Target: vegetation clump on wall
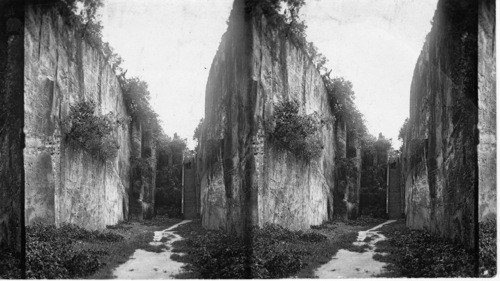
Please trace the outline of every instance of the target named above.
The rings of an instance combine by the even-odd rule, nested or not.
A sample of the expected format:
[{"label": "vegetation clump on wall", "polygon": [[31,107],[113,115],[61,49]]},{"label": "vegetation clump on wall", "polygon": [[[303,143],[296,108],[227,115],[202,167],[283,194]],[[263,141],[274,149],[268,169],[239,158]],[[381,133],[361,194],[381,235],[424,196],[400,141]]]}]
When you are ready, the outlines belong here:
[{"label": "vegetation clump on wall", "polygon": [[323,144],[317,133],[321,126],[321,121],[316,114],[302,115],[299,112],[299,103],[295,100],[286,100],[275,106],[272,123],[275,123],[274,128],[268,132],[269,138],[280,146],[288,150],[298,157],[307,161],[309,160],[318,158],[321,154],[323,148]]},{"label": "vegetation clump on wall", "polygon": [[102,116],[97,115],[95,102],[91,101],[81,101],[70,107],[70,112],[67,123],[69,128],[66,134],[67,139],[81,147],[91,154],[103,160],[114,158],[117,154],[119,148],[119,144],[115,137],[114,132],[117,127],[127,120],[117,120],[115,116],[112,113]]}]

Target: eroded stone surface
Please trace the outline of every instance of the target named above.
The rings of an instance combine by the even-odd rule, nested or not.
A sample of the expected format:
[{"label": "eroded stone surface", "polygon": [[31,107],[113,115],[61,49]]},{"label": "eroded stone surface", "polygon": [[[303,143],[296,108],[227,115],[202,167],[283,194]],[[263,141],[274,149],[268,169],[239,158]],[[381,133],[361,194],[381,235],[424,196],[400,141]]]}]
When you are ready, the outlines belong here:
[{"label": "eroded stone surface", "polygon": [[105,162],[99,160],[65,140],[64,127],[72,104],[78,101],[95,100],[99,114],[106,114],[112,112],[119,118],[128,117],[118,81],[113,71],[101,54],[84,40],[81,36],[59,16],[55,9],[36,7],[27,5],[25,19],[24,54],[25,58],[24,87],[26,149],[24,150],[26,224],[40,221],[58,225],[62,223],[74,223],[83,227],[95,229],[114,224],[126,218],[128,211],[128,202],[130,141],[128,124],[118,128],[114,133],[120,146],[117,158]]},{"label": "eroded stone surface", "polygon": [[22,225],[23,191],[24,186],[23,177],[23,147],[24,143],[23,126],[24,113],[23,108],[23,72],[24,56],[23,52],[24,30],[23,21],[24,13],[23,4],[16,1],[1,1],[0,6],[0,123],[0,253],[4,247],[8,247],[19,253],[24,246],[21,242]]},{"label": "eroded stone surface", "polygon": [[433,20],[433,27],[427,38],[422,51],[415,67],[410,94],[410,115],[403,153],[403,170],[405,186],[407,226],[415,228],[423,228],[473,247],[474,241],[476,200],[475,195],[478,177],[476,170],[478,161],[477,148],[477,123],[478,117],[477,76],[477,4],[470,1],[459,1],[441,0],[439,4]]},{"label": "eroded stone surface", "polygon": [[496,69],[495,2],[494,0],[483,0],[479,2],[479,29],[478,44],[479,48],[478,73],[478,92],[479,114],[478,126],[479,132],[478,158],[479,186],[479,219],[482,220],[490,218],[496,218],[496,189],[497,185],[496,180]]},{"label": "eroded stone surface", "polygon": [[[254,16],[244,15],[243,7],[237,6],[245,1],[236,1],[227,31],[224,36],[211,68],[206,90],[205,117],[198,154],[200,158],[201,204],[202,223],[204,227],[240,232],[247,226],[275,223],[291,229],[303,229],[319,224],[333,216],[334,204],[344,207],[335,209],[345,212],[340,215],[357,212],[358,193],[360,183],[359,178],[353,178],[334,203],[333,197],[335,193],[335,159],[337,146],[358,148],[354,139],[345,137],[345,126],[337,126],[332,122],[326,122],[319,133],[324,145],[321,157],[308,163],[277,147],[266,137],[266,128],[272,125],[270,121],[276,104],[287,99],[299,100],[301,114],[317,113],[323,120],[332,120],[333,116],[329,107],[326,90],[320,75],[304,51],[297,47],[285,36],[284,32],[269,24],[264,16]],[[337,141],[337,131],[344,133]],[[361,157],[358,150],[355,157]]]}]

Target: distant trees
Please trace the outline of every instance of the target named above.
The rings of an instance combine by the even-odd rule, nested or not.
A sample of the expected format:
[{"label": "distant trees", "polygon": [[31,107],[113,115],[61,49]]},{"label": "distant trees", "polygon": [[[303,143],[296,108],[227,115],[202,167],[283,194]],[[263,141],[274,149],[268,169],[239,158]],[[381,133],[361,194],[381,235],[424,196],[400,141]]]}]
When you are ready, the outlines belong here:
[{"label": "distant trees", "polygon": [[387,167],[389,154],[392,150],[391,139],[386,138],[382,133],[379,133],[378,139],[370,135],[366,138],[362,150],[362,164],[361,179],[360,202],[360,210],[363,215],[372,215],[378,217],[385,217],[387,176]]},{"label": "distant trees", "polygon": [[156,202],[157,212],[161,214],[165,213],[170,217],[181,217],[182,186],[182,172],[183,156],[187,149],[186,139],[182,139],[176,134],[171,138],[163,133],[158,140],[157,151],[158,159],[157,166],[156,189]]}]

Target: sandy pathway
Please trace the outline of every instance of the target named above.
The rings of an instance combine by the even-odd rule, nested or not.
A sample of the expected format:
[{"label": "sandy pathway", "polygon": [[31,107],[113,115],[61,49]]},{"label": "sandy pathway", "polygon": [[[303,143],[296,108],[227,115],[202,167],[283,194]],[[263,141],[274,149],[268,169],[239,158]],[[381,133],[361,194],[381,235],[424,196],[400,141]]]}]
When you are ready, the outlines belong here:
[{"label": "sandy pathway", "polygon": [[[182,224],[190,222],[190,220],[186,220],[174,225],[167,229],[155,232],[153,242],[150,242],[151,245],[156,246],[163,244],[168,248],[158,253],[137,249],[127,262],[116,268],[113,272],[113,277],[120,279],[171,279],[182,271],[181,267],[185,264],[169,259],[172,254],[171,245],[175,242],[183,239],[182,237],[172,232],[172,230]],[[159,242],[164,237],[168,237],[168,242]],[[176,254],[182,255],[180,252]]]},{"label": "sandy pathway", "polygon": [[[381,273],[383,269],[384,263],[374,260],[373,257],[376,253],[374,252],[376,248],[375,245],[378,242],[386,239],[387,238],[376,230],[387,224],[395,222],[395,220],[389,220],[366,231],[359,231],[357,241],[352,244],[359,246],[368,245],[369,247],[365,253],[352,252],[344,249],[339,250],[332,260],[319,268],[315,271],[315,275],[320,278],[369,278]],[[371,240],[367,242],[363,242],[368,236]]]}]

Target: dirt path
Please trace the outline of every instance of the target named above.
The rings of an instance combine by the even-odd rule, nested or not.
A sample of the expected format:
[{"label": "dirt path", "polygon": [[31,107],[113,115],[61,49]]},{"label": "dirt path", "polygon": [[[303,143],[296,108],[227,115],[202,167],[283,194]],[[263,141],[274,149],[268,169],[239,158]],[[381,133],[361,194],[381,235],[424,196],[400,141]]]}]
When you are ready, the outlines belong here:
[{"label": "dirt path", "polygon": [[357,241],[352,244],[359,246],[369,245],[367,251],[361,253],[349,251],[344,249],[339,250],[332,260],[319,268],[315,272],[316,276],[323,279],[330,278],[368,278],[381,273],[384,265],[387,264],[374,260],[373,257],[376,249],[375,244],[378,242],[386,239],[387,238],[376,230],[387,224],[395,222],[395,220],[389,220],[368,230],[359,232]]},{"label": "dirt path", "polygon": [[[151,246],[159,247],[159,252],[153,252],[140,249],[136,250],[127,262],[121,265],[113,271],[113,276],[118,279],[173,279],[173,277],[181,272],[181,267],[185,264],[171,260],[170,257],[173,254],[171,245],[175,242],[184,239],[179,235],[171,231],[180,225],[191,222],[189,220],[185,220],[164,230],[155,232],[153,242],[149,242]],[[168,240],[165,242],[160,240]]]}]

